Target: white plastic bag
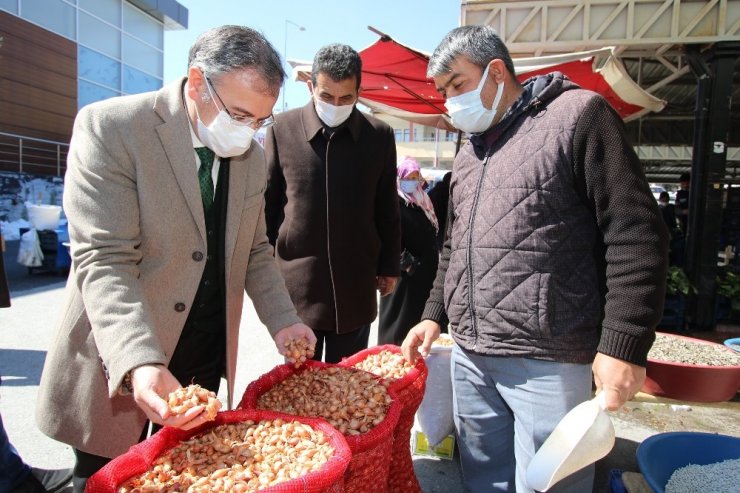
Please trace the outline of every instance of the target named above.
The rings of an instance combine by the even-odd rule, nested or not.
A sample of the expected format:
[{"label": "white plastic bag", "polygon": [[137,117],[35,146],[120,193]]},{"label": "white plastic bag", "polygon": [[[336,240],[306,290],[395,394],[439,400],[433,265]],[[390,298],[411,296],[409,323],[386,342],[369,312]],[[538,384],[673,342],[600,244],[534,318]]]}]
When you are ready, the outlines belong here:
[{"label": "white plastic bag", "polygon": [[36,229],[30,229],[21,236],[17,258],[17,262],[27,267],[41,267],[44,256],[40,245],[40,241]]},{"label": "white plastic bag", "polygon": [[416,414],[416,419],[422,431],[426,436],[429,443],[432,447],[437,445],[448,435],[454,433],[452,384],[451,377],[451,353],[452,347],[433,344],[429,355],[425,360],[428,370],[425,394]]},{"label": "white plastic bag", "polygon": [[56,205],[40,204],[34,204],[26,201],[26,207],[29,221],[35,230],[53,230],[58,229],[62,207]]}]

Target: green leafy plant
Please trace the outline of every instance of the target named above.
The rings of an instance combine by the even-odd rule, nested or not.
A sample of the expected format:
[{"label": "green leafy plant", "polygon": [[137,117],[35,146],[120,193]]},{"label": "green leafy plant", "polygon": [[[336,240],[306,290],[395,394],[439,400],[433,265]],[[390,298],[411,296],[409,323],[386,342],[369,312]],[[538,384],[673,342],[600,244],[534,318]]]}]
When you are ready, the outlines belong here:
[{"label": "green leafy plant", "polygon": [[689,294],[689,292],[696,293],[696,288],[692,285],[683,269],[677,266],[668,267],[666,284],[667,294],[674,295],[681,294],[685,296]]},{"label": "green leafy plant", "polygon": [[724,275],[717,278],[717,294],[726,298],[730,301],[732,310],[735,311],[740,311],[740,276],[727,270]]}]

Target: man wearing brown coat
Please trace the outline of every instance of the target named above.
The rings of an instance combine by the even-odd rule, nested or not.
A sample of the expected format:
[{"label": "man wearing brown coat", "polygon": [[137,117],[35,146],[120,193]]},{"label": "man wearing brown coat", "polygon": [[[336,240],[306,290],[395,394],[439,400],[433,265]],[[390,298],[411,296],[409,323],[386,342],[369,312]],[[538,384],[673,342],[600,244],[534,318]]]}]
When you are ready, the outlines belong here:
[{"label": "man wearing brown coat", "polygon": [[305,106],[276,116],[276,124],[268,130],[265,145],[269,171],[266,198],[266,217],[268,236],[274,247],[279,266],[299,315],[318,337],[314,358],[321,359],[322,349],[326,348],[325,362],[336,362],[367,347],[370,324],[377,315],[376,287],[382,296],[392,292],[400,272],[400,226],[396,185],[396,156],[394,134],[390,126],[355,109],[360,87],[361,61],[358,53],[347,45],[332,44],[324,47],[315,55],[309,88],[313,99]]}]

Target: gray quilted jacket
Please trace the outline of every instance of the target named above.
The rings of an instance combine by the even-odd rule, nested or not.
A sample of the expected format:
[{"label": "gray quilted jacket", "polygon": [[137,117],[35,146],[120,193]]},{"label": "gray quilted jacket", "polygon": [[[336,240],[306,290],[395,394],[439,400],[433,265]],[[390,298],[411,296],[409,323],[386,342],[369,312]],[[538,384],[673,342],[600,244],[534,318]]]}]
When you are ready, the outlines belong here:
[{"label": "gray quilted jacket", "polygon": [[643,366],[662,312],[667,252],[667,233],[637,157],[626,140],[622,120],[601,96],[579,88],[559,73],[536,77],[525,82],[525,91],[500,123],[482,135],[472,137],[456,158],[452,175],[448,235],[435,283],[423,316],[444,323],[449,319],[453,338],[466,350],[493,356],[518,356],[577,363],[590,363],[597,351]]}]

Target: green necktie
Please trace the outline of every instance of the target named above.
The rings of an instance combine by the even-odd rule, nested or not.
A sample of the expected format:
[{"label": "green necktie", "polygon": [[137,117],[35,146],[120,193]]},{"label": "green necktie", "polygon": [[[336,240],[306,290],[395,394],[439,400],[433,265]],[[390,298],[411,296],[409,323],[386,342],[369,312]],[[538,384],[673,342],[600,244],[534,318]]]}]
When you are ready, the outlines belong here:
[{"label": "green necktie", "polygon": [[212,204],[214,199],[214,185],[212,177],[212,169],[215,153],[207,147],[199,147],[194,149],[199,156],[201,164],[198,171],[198,179],[199,181],[204,209],[207,212]]}]

